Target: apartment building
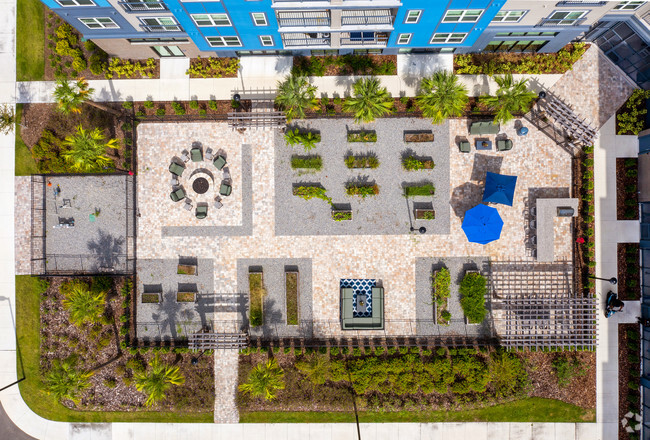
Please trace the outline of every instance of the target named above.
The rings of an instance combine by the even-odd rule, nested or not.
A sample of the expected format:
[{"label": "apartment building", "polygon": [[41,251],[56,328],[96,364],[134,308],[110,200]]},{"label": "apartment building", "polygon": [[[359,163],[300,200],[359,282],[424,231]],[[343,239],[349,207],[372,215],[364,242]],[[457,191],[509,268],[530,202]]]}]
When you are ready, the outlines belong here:
[{"label": "apartment building", "polygon": [[110,54],[127,58],[216,56],[275,55],[292,54],[315,55],[355,53],[397,54],[402,53],[555,52],[571,41],[584,40],[595,42],[622,68],[642,85],[650,82],[650,3],[646,1],[574,1],[490,0],[113,0],[41,0],[51,9]]}]

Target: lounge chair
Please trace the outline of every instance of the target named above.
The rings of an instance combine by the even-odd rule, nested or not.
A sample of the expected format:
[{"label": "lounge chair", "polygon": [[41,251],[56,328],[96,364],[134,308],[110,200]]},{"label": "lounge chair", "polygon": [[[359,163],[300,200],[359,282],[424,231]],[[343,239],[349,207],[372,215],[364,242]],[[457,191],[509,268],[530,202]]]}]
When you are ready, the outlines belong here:
[{"label": "lounge chair", "polygon": [[226,164],[226,158],[221,155],[217,155],[219,156],[216,156],[213,162],[214,166],[219,170],[222,170],[223,168]]},{"label": "lounge chair", "polygon": [[208,207],[205,205],[198,205],[195,213],[197,219],[203,219],[207,217]]},{"label": "lounge chair", "polygon": [[200,148],[196,147],[195,147],[191,149],[190,154],[192,162],[201,162],[203,159],[203,154]]},{"label": "lounge chair", "polygon": [[509,139],[504,139],[506,140],[497,140],[497,150],[500,151],[506,151],[511,150],[513,146],[513,142]]},{"label": "lounge chair", "polygon": [[459,143],[459,148],[460,152],[465,153],[470,153],[471,149],[471,147],[469,141],[465,140],[460,142]]},{"label": "lounge chair", "polygon": [[184,199],[186,195],[182,187],[179,187],[171,192],[170,197],[174,202],[178,202]]},{"label": "lounge chair", "polygon": [[179,177],[182,175],[185,169],[185,166],[172,161],[169,167],[169,171],[173,174]]},{"label": "lounge chair", "polygon": [[222,182],[220,188],[220,194],[224,196],[229,196],[231,193],[232,189],[231,185],[225,182]]}]

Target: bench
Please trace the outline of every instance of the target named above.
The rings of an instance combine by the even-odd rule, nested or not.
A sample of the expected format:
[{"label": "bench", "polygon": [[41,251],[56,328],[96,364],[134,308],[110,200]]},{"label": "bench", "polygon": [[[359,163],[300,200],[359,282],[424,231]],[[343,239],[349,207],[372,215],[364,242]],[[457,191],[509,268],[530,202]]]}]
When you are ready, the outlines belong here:
[{"label": "bench", "polygon": [[495,124],[490,121],[486,121],[482,122],[475,122],[470,125],[470,135],[476,136],[481,135],[495,134],[499,133],[500,128],[499,124]]}]

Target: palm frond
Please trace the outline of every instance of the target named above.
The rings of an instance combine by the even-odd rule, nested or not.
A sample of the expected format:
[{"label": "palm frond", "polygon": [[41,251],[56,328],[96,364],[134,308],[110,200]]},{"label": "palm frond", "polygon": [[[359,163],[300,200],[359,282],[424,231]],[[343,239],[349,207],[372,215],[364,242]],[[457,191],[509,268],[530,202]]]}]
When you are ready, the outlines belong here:
[{"label": "palm frond", "polygon": [[416,101],[419,107],[422,111],[424,117],[431,118],[433,124],[438,124],[450,117],[457,117],[462,115],[468,101],[468,92],[466,87],[462,84],[458,82],[458,77],[451,72],[445,71],[437,71],[429,78],[424,78],[421,84],[422,94],[416,97]]},{"label": "palm frond", "polygon": [[378,117],[391,113],[394,106],[394,102],[390,94],[385,87],[380,87],[380,83],[378,79],[374,78],[363,78],[356,81],[353,85],[353,92],[354,96],[346,99],[342,106],[344,111],[354,113],[354,118],[356,122],[372,122]]}]

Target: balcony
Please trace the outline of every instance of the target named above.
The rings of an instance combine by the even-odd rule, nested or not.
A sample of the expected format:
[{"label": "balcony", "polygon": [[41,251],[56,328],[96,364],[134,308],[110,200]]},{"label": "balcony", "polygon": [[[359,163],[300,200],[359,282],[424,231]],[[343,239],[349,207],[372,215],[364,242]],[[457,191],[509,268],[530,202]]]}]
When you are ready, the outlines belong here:
[{"label": "balcony", "polygon": [[127,12],[154,11],[161,11],[168,10],[166,6],[162,1],[152,0],[141,1],[139,0],[124,0],[117,3]]},{"label": "balcony", "polygon": [[325,46],[329,47],[331,42],[330,35],[326,33],[294,33],[290,34],[283,34],[282,37],[284,47],[296,47],[300,46],[302,47]]},{"label": "balcony", "polygon": [[277,16],[279,27],[314,27],[318,26],[323,27],[329,27],[331,22],[329,12],[327,11],[279,11]]},{"label": "balcony", "polygon": [[389,33],[361,32],[348,32],[344,33],[341,33],[341,37],[340,42],[341,46],[364,46],[385,47],[389,37]]},{"label": "balcony", "polygon": [[181,26],[177,24],[173,25],[154,25],[140,24],[140,28],[146,32],[184,32]]},{"label": "balcony", "polygon": [[390,10],[386,9],[380,9],[378,10],[346,10],[342,11],[341,22],[342,25],[355,25],[357,26],[362,25],[366,26],[379,25],[393,26],[393,16]]},{"label": "balcony", "polygon": [[580,25],[585,21],[587,17],[583,17],[578,19],[558,19],[548,18],[542,19],[539,23],[534,26],[536,27],[540,27],[549,26],[547,27],[556,26],[576,26]]}]

